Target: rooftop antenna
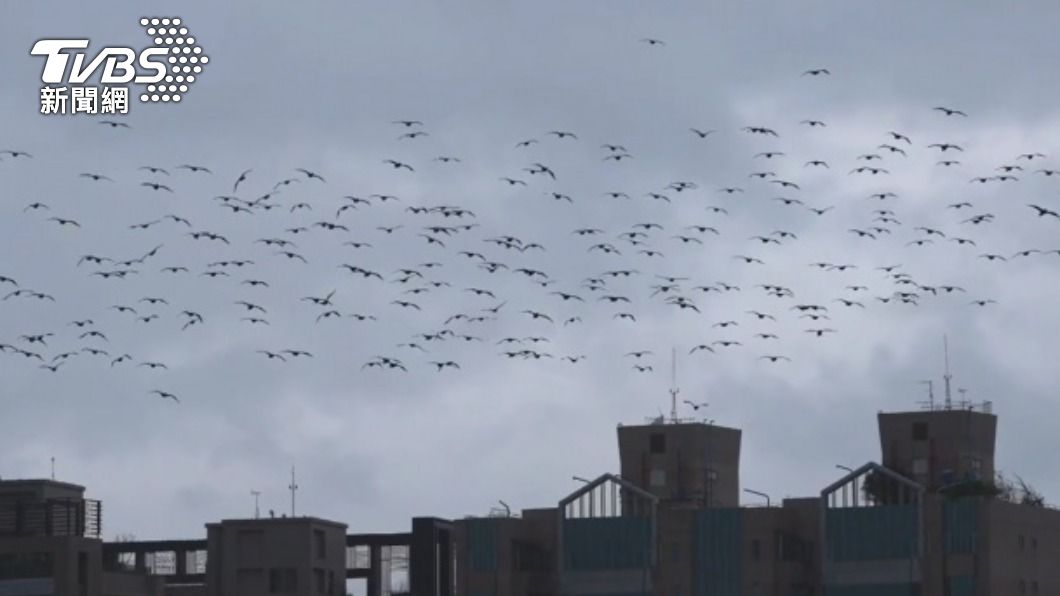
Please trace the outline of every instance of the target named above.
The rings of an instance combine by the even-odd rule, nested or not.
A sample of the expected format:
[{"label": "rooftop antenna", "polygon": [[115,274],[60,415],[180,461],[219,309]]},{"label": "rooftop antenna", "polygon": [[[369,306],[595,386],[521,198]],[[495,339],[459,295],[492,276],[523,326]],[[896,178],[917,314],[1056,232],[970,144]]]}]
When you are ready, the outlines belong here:
[{"label": "rooftop antenna", "polygon": [[262,492],[255,490],[250,491],[254,498],[255,508],[255,519],[260,519],[259,498]]},{"label": "rooftop antenna", "polygon": [[677,398],[679,391],[676,380],[676,347],[673,347],[671,357],[671,387],[669,390],[671,397],[671,420],[674,424],[678,422],[677,403]]},{"label": "rooftop antenna", "polygon": [[933,412],[934,408],[934,402],[933,381],[929,380],[920,381],[921,384],[926,384],[928,389],[928,410]]},{"label": "rooftop antenna", "polygon": [[295,468],[296,467],[292,466],[291,471],[291,482],[288,488],[291,492],[291,517],[293,518],[295,515],[296,493],[299,487],[296,483],[295,474]]},{"label": "rooftop antenna", "polygon": [[51,480],[54,481],[55,479],[55,458],[53,455],[50,459],[51,465]]},{"label": "rooftop antenna", "polygon": [[952,376],[950,373],[948,351],[948,337],[944,334],[944,354],[945,372],[944,376],[945,390],[945,409],[950,410],[952,405],[951,394],[951,384]]}]

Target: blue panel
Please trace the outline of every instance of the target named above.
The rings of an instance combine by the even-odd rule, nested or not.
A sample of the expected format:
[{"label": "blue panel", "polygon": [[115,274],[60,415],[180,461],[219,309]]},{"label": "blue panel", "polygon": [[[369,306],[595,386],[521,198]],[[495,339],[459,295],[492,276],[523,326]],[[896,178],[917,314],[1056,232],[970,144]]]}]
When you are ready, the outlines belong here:
[{"label": "blue panel", "polygon": [[889,505],[884,506],[849,508],[831,508],[826,511],[827,555],[831,561],[855,561],[905,559],[915,556],[919,530],[917,505]]},{"label": "blue panel", "polygon": [[500,544],[499,535],[499,520],[491,518],[479,518],[467,520],[467,529],[469,548],[469,561],[472,572],[488,572],[497,570]]},{"label": "blue panel", "polygon": [[696,524],[697,559],[696,564],[696,596],[740,596],[742,580],[743,541],[742,530],[742,512],[738,509],[707,509],[697,513]]},{"label": "blue panel", "polygon": [[950,586],[948,596],[974,596],[975,592],[975,584],[973,576],[954,576],[949,578]]},{"label": "blue panel", "polygon": [[598,570],[642,569],[649,564],[649,552],[651,541],[651,519],[644,517],[613,517],[609,518],[567,519],[563,520],[563,540],[564,568],[577,571]]},{"label": "blue panel", "polygon": [[978,530],[978,501],[974,499],[962,499],[956,501],[948,502],[943,505],[946,552],[950,554],[972,554],[977,550]]}]

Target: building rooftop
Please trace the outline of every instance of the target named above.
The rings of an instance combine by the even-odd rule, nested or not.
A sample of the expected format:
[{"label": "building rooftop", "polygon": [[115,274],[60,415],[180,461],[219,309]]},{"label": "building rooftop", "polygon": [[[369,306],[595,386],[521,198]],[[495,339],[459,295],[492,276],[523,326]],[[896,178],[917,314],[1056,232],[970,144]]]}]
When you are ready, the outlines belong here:
[{"label": "building rooftop", "polygon": [[268,525],[291,524],[309,524],[328,525],[343,529],[347,528],[347,524],[343,523],[310,516],[284,517],[241,518],[225,519],[218,522],[207,523],[207,526],[230,525]]},{"label": "building rooftop", "polygon": [[0,478],[0,490],[6,489],[25,488],[33,488],[45,486],[55,488],[60,488],[70,490],[77,490],[84,491],[85,487],[77,484],[58,481],[50,479],[4,479]]}]

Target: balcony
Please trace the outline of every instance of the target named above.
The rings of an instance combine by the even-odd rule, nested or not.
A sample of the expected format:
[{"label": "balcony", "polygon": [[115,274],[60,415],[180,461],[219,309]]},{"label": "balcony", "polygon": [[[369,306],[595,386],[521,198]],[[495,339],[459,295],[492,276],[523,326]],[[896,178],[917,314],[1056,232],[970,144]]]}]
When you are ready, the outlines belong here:
[{"label": "balcony", "polygon": [[101,534],[101,504],[98,500],[80,499],[50,499],[39,502],[14,501],[0,502],[0,537],[61,536],[71,536],[91,538],[99,538]]}]

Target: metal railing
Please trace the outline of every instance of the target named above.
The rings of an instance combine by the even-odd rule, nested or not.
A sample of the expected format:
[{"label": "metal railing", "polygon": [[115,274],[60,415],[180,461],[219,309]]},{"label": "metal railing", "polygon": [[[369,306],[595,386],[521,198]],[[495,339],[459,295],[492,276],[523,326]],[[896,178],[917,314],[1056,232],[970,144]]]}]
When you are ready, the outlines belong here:
[{"label": "metal railing", "polygon": [[15,501],[11,502],[0,502],[0,536],[75,536],[93,538],[99,538],[102,530],[101,504],[98,500],[82,499],[51,499],[38,502]]}]

